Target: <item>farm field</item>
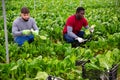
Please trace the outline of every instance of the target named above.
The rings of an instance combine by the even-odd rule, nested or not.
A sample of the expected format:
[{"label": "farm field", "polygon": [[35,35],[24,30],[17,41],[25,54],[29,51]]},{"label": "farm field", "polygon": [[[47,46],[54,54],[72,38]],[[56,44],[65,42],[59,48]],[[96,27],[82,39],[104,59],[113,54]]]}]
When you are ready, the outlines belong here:
[{"label": "farm field", "polygon": [[[86,71],[87,70],[97,70],[101,72],[101,74],[103,74],[108,71],[109,72],[113,66],[120,63],[120,0],[5,0],[6,14],[7,21],[8,39],[9,57],[10,61],[9,64],[6,64],[6,57],[4,27],[4,22],[2,12],[2,1],[0,1],[0,56],[0,80],[40,80],[47,75],[50,75],[62,78],[64,80],[96,80],[96,79],[83,78],[82,75],[82,67],[80,66],[75,66],[75,64],[76,60],[80,60],[85,61],[90,60],[90,62],[85,64]],[[86,9],[85,12],[85,16],[89,22],[89,26],[95,25],[95,30],[92,37],[92,40],[81,46],[76,48],[72,48],[71,46],[72,45],[67,43],[63,40],[62,31],[63,28],[67,18],[71,15],[75,13],[76,9],[78,6],[82,6]],[[30,10],[30,14],[36,21],[37,26],[38,26],[40,31],[38,36],[35,36],[35,41],[30,44],[29,45],[26,41],[25,43],[22,47],[18,47],[17,44],[14,43],[12,33],[12,24],[15,18],[16,19],[20,14],[20,10],[22,6],[27,6]],[[119,65],[117,72],[118,72],[117,79],[118,80],[120,80],[120,67]],[[86,38],[91,34],[85,34],[84,38]],[[82,29],[86,32],[84,28]]]}]

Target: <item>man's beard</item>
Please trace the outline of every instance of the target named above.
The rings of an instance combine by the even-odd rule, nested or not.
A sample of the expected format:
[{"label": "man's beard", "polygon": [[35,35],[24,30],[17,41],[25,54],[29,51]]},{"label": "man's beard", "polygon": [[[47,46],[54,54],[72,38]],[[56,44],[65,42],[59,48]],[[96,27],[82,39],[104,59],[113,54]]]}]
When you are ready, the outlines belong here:
[{"label": "man's beard", "polygon": [[26,22],[30,19],[28,18],[27,20],[23,18],[22,19]]}]

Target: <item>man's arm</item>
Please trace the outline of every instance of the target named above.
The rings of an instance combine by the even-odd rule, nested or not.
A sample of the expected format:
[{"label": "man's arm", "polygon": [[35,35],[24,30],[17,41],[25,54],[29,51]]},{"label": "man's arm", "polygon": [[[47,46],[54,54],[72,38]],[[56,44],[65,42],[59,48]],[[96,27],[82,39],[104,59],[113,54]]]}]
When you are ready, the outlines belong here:
[{"label": "man's arm", "polygon": [[79,43],[85,42],[83,41],[85,40],[79,37],[75,34],[72,32],[72,27],[68,26],[67,27],[67,34],[76,40],[78,40]]},{"label": "man's arm", "polygon": [[33,28],[36,32],[36,30],[39,31],[39,30],[34,19],[33,20]]},{"label": "man's arm", "polygon": [[21,36],[22,35],[22,31],[19,31],[17,26],[16,23],[13,22],[12,30],[12,34],[15,36]]},{"label": "man's arm", "polygon": [[67,33],[70,37],[74,38],[74,39],[78,37],[77,35],[72,32],[73,28],[71,26],[67,26]]},{"label": "man's arm", "polygon": [[89,27],[89,25],[85,26],[86,29],[90,28]]},{"label": "man's arm", "polygon": [[39,30],[36,24],[34,19],[32,18],[33,25],[32,26],[33,28],[31,30],[32,34],[35,35],[39,35]]}]

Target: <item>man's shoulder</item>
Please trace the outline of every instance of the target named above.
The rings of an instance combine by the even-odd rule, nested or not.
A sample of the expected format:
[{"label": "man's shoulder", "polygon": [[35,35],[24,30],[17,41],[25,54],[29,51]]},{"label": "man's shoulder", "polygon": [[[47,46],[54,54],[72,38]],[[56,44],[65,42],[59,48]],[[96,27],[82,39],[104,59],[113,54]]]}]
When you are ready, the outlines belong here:
[{"label": "man's shoulder", "polygon": [[13,23],[17,23],[21,21],[19,20],[22,18],[18,17],[13,21]]},{"label": "man's shoulder", "polygon": [[28,18],[31,20],[34,20],[34,18],[32,17]]},{"label": "man's shoulder", "polygon": [[70,18],[75,18],[75,15],[71,15],[71,16],[68,17]]},{"label": "man's shoulder", "polygon": [[72,15],[68,17],[68,20],[70,20],[74,21],[75,19],[75,15]]},{"label": "man's shoulder", "polygon": [[87,20],[85,17],[81,19],[84,21],[88,21]]},{"label": "man's shoulder", "polygon": [[30,17],[29,20],[33,22],[36,20],[32,17]]}]

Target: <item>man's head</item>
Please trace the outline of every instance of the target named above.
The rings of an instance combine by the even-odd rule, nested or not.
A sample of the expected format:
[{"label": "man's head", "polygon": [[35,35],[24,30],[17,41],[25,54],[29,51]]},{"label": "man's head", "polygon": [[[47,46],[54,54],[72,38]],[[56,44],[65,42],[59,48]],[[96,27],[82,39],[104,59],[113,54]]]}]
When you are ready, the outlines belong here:
[{"label": "man's head", "polygon": [[76,18],[79,19],[83,18],[85,13],[85,9],[82,7],[78,7],[76,10]]},{"label": "man's head", "polygon": [[23,20],[28,21],[29,17],[30,17],[29,10],[27,7],[23,7],[21,10],[21,18],[22,16]]}]

